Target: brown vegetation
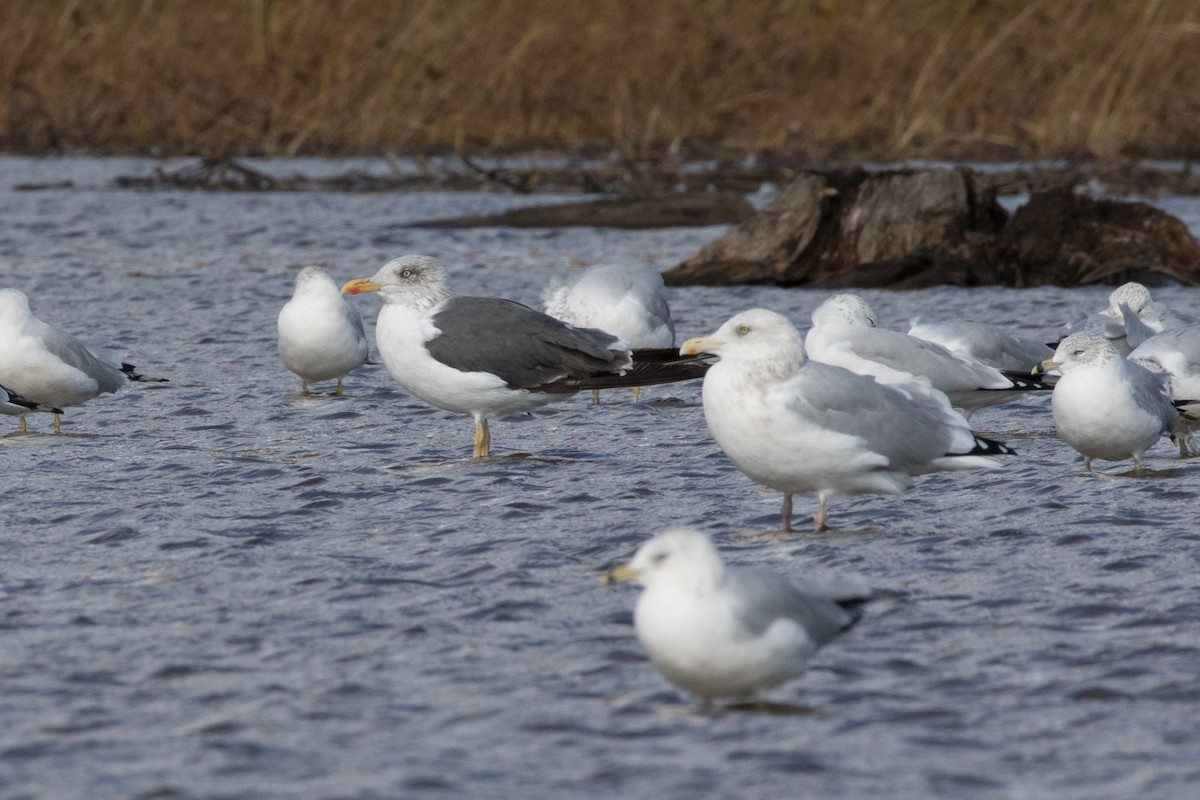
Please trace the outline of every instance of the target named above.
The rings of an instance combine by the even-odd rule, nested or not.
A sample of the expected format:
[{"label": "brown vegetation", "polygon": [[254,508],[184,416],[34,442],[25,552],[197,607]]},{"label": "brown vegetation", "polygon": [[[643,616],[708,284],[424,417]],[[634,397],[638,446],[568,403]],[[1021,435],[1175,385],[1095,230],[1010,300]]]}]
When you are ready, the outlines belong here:
[{"label": "brown vegetation", "polygon": [[770,149],[816,157],[1164,155],[1200,155],[1200,4],[1193,0],[671,0],[407,0],[6,0],[0,4],[0,147],[29,153],[77,149],[109,153],[304,154],[612,148],[636,157],[678,151],[694,155]]}]

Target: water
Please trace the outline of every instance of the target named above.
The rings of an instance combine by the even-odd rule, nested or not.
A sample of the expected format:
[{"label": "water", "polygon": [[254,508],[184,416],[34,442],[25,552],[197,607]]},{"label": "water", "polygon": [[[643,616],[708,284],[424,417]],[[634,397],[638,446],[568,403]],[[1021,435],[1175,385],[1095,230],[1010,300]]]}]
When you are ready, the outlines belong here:
[{"label": "water", "polygon": [[[776,535],[780,498],[735,471],[706,434],[697,385],[647,388],[638,406],[614,391],[596,408],[585,395],[492,426],[494,459],[470,461],[472,422],[408,399],[379,365],[349,376],[346,398],[304,397],[277,357],[274,322],[300,265],[327,262],[339,280],[370,274],[386,259],[411,251],[441,256],[459,293],[500,295],[535,304],[542,286],[571,267],[607,259],[647,259],[665,267],[688,255],[720,230],[600,231],[412,230],[402,223],[537,201],[485,194],[386,195],[146,193],[105,189],[111,176],[149,170],[142,161],[0,159],[0,284],[26,290],[38,315],[171,381],[99,398],[67,415],[64,436],[48,436],[49,417],[30,418],[37,435],[0,437],[0,687],[0,798],[782,797],[1007,798],[1192,798],[1198,795],[1200,460],[1178,461],[1166,440],[1152,451],[1145,477],[1103,462],[1104,476],[1084,477],[1079,457],[1055,436],[1045,395],[976,413],[974,426],[1021,452],[1003,471],[927,476],[904,496],[835,499],[829,535]],[[808,566],[861,572],[882,593],[855,631],[821,651],[809,672],[769,695],[805,713],[700,712],[646,661],[630,627],[635,588],[600,586],[599,571],[627,558],[650,533],[680,522],[710,530],[729,559],[800,575]],[[889,328],[912,317],[974,316],[1035,334],[1049,331],[1075,308],[1102,307],[1107,288],[1015,290],[992,288],[865,293]],[[827,293],[743,286],[672,291],[680,338],[710,332],[735,311],[765,304],[801,322]],[[1174,286],[1154,294],[1178,310],[1200,315],[1200,292]],[[1162,200],[1200,233],[1198,200]],[[18,193],[14,184],[63,180],[74,188]],[[810,513],[814,500],[797,497],[797,517]],[[379,302],[359,300],[369,320]]]}]

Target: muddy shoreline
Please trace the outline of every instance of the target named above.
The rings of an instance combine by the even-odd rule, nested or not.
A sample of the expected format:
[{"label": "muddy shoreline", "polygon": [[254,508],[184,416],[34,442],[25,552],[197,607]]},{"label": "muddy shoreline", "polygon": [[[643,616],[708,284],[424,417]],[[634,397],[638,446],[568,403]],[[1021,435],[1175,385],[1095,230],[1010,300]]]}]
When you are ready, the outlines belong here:
[{"label": "muddy shoreline", "polygon": [[[818,163],[763,154],[736,160],[692,162],[614,160],[607,162],[569,158],[544,159],[544,163],[487,162],[460,156],[398,160],[380,159],[387,169],[377,171],[353,168],[331,175],[279,172],[247,159],[207,158],[162,161],[147,173],[123,175],[113,180],[114,187],[143,190],[400,192],[411,191],[493,191],[516,193],[595,194],[617,197],[639,197],[680,192],[730,191],[751,194],[766,184],[780,184],[807,170],[874,170],[875,166]],[[1115,196],[1200,195],[1200,168],[1191,162],[1115,161],[1088,160],[1077,163],[974,164],[983,182],[1001,196],[1068,189]],[[24,183],[14,188],[25,191],[71,188],[70,182]],[[911,163],[914,167],[935,167],[937,162]]]}]

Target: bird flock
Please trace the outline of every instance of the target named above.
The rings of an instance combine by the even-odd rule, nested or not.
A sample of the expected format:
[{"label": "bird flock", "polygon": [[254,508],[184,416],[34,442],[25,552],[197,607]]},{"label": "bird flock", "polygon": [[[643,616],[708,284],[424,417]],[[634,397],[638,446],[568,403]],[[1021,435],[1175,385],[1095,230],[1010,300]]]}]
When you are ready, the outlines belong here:
[{"label": "bird flock", "polygon": [[[815,532],[828,528],[828,501],[839,495],[903,493],[917,476],[938,471],[1000,468],[1017,454],[1004,443],[975,433],[967,420],[971,411],[1049,390],[1057,435],[1080,454],[1089,473],[1094,460],[1131,461],[1138,472],[1149,449],[1165,434],[1188,456],[1188,440],[1200,417],[1200,324],[1157,305],[1143,285],[1129,283],[1113,291],[1106,309],[1064,326],[1054,348],[976,320],[913,321],[907,332],[884,330],[864,298],[849,293],[831,296],[813,311],[807,336],[782,314],[760,308],[738,311],[709,335],[689,338],[678,348],[661,274],[650,265],[612,264],[592,266],[573,281],[546,289],[544,312],[509,300],[452,295],[443,265],[427,255],[406,255],[384,264],[375,274],[338,285],[322,267],[304,267],[276,323],[282,364],[300,378],[303,395],[316,383],[337,381],[333,394],[342,395],[344,377],[370,360],[363,317],[348,299],[369,292],[382,297],[374,346],[387,370],[404,391],[434,406],[474,418],[473,456],[491,456],[490,419],[536,408],[582,391],[627,387],[643,386],[702,378],[703,413],[712,437],[736,467],[753,481],[782,493],[781,528],[792,531],[794,494],[816,494]],[[801,673],[814,652],[860,621],[871,592],[861,579],[834,585],[794,582],[768,571],[727,566],[707,534],[677,527],[644,542],[630,562],[604,573],[605,582],[635,581],[643,586],[634,614],[635,632],[652,661],[667,679],[707,704],[716,697],[755,696]],[[128,364],[98,355],[70,334],[38,320],[21,290],[0,289],[0,413],[18,417],[18,434],[27,434],[26,415],[52,413],[57,434],[63,410],[146,379]]]}]

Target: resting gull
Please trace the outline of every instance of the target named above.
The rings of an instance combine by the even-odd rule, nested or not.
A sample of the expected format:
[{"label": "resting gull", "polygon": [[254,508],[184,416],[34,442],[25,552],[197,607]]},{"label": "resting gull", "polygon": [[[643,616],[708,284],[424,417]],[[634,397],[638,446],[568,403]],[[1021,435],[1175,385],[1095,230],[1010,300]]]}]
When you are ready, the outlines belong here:
[{"label": "resting gull", "polygon": [[342,395],[344,376],[367,361],[368,345],[362,319],[358,311],[345,300],[336,284],[325,269],[319,266],[306,266],[296,277],[293,296],[281,309],[277,320],[279,353],[286,368],[302,378],[302,394],[309,395],[309,383],[337,379],[334,395]]},{"label": "resting gull", "polygon": [[712,698],[752,696],[803,673],[813,653],[861,620],[864,594],[832,596],[817,588],[796,586],[781,575],[763,569],[727,567],[708,536],[692,529],[672,528],[654,537],[641,546],[632,561],[604,573],[604,583],[631,581],[644,585],[635,607],[634,623],[637,636],[653,663],[669,681],[697,696],[702,707],[708,707]]},{"label": "resting gull", "polygon": [[971,357],[951,352],[940,345],[904,333],[876,328],[876,317],[870,307],[860,296],[840,293],[824,301],[812,314],[813,325],[805,339],[806,354],[811,359],[873,377],[882,383],[923,382],[948,395],[953,404],[969,411],[1014,399],[1018,392],[1051,388],[1048,384],[1027,374],[1036,362],[1026,365],[1023,374],[1008,374]]},{"label": "resting gull", "polygon": [[899,493],[909,486],[913,476],[932,471],[1000,466],[995,456],[1014,452],[999,442],[975,436],[963,416],[953,409],[944,394],[917,382],[886,384],[837,366],[805,360],[803,341],[787,318],[762,308],[736,314],[709,337],[688,339],[680,351],[685,354],[709,353],[721,357],[704,378],[703,407],[710,432],[735,465],[753,480],[784,493],[782,517],[784,531],[791,530],[792,493],[818,492],[819,505],[813,521],[817,532],[825,528],[827,499],[836,494]]},{"label": "resting gull", "polygon": [[1155,333],[1195,324],[1197,320],[1171,311],[1153,300],[1149,289],[1137,282],[1127,282],[1110,292],[1106,309],[1062,326],[1057,334],[1060,340],[1073,333],[1092,332],[1101,334],[1111,342],[1120,355],[1126,355],[1143,341]]},{"label": "resting gull", "polygon": [[[552,286],[543,295],[544,311],[551,316],[579,327],[600,329],[614,335],[636,350],[658,348],[674,348],[675,333],[661,272],[649,264],[629,263],[595,264],[567,284]],[[638,400],[640,387],[633,386],[634,403]],[[594,398],[598,400],[598,390],[593,390]]]},{"label": "resting gull", "polygon": [[1116,461],[1132,458],[1135,472],[1139,471],[1144,454],[1165,434],[1174,436],[1178,422],[1178,414],[1166,387],[1166,379],[1125,358],[1108,339],[1096,331],[1071,334],[1060,342],[1053,357],[1044,361],[1039,368],[1044,371],[1058,371],[1061,375],[1052,395],[1052,411],[1056,429],[1061,438],[1084,456],[1085,471],[1091,472],[1092,459]]},{"label": "resting gull", "polygon": [[586,389],[662,383],[701,377],[707,366],[702,363],[635,363],[628,347],[616,337],[599,330],[575,327],[513,301],[494,298],[451,297],[441,263],[429,256],[407,255],[388,262],[373,277],[351,280],[342,287],[343,294],[379,292],[384,302],[376,324],[377,349],[388,371],[406,391],[441,409],[472,415],[475,421],[474,457],[490,455],[489,417],[528,410]]},{"label": "resting gull", "polygon": [[998,370],[1027,372],[1053,354],[1053,349],[1038,340],[1020,337],[992,324],[970,320],[956,319],[937,322],[922,322],[918,319],[914,319],[908,331],[908,335],[939,345],[954,353],[978,360]]},{"label": "resting gull", "polygon": [[1181,457],[1189,457],[1188,441],[1190,434],[1200,427],[1200,325],[1164,331],[1146,340],[1131,352],[1128,357],[1130,361],[1166,377],[1169,392],[1180,413],[1177,441]]},{"label": "resting gull", "polygon": [[[61,409],[82,404],[102,393],[114,393],[132,381],[162,381],[166,379],[143,378],[131,364],[114,364],[97,357],[72,335],[49,325],[32,315],[27,296],[19,290],[9,288],[0,290],[0,382],[36,404],[53,407],[55,433],[61,433]],[[25,418],[21,415],[19,431],[26,431]]]}]

